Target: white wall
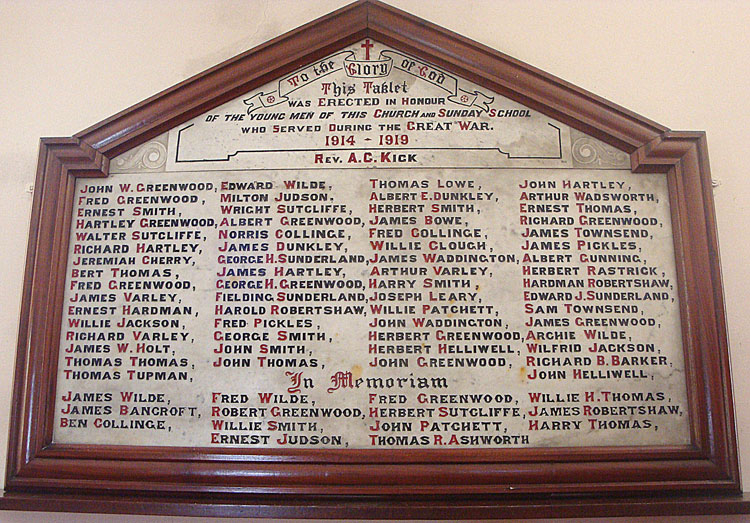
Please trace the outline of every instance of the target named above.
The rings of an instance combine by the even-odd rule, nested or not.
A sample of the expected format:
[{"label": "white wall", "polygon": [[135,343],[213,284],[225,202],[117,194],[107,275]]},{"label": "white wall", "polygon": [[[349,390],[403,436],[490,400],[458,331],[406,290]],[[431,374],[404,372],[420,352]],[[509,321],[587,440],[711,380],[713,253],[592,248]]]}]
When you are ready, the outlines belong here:
[{"label": "white wall", "polygon": [[[726,300],[744,488],[750,492],[750,382],[748,378],[750,331],[746,253],[750,252],[750,180],[742,159],[750,154],[750,52],[746,33],[750,23],[750,3],[738,0],[389,0],[391,4],[504,52],[676,130],[706,130],[713,177],[720,182],[715,195]],[[344,0],[107,0],[0,0],[0,196],[0,398],[0,469],[4,470],[11,385],[31,198],[27,190],[35,178],[39,136],[69,136],[196,73],[348,3]],[[28,514],[0,512],[0,521],[142,521],[147,518]],[[740,517],[710,518],[710,521],[740,521]]]}]

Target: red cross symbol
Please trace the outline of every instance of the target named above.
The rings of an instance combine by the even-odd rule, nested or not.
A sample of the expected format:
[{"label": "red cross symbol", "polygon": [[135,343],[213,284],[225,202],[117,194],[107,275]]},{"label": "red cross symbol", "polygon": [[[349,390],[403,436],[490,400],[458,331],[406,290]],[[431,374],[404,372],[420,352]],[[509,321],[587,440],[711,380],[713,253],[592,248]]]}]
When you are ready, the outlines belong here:
[{"label": "red cross symbol", "polygon": [[375,46],[371,43],[370,43],[369,39],[366,39],[365,43],[361,44],[361,48],[365,48],[365,59],[368,60],[370,59],[370,49],[374,47]]}]

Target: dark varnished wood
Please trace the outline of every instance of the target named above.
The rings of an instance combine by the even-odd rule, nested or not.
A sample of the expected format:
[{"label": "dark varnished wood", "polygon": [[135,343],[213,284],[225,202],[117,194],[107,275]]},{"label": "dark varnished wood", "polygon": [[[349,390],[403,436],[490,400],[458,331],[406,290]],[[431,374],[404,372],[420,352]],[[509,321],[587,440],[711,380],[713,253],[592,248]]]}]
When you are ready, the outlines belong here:
[{"label": "dark varnished wood", "polygon": [[603,140],[629,153],[664,132],[667,128],[646,119],[582,89],[497,51],[379,2],[373,2],[368,20],[371,31],[369,36],[384,43],[415,54],[466,78]]},{"label": "dark varnished wood", "polygon": [[745,514],[750,512],[750,497],[746,495],[718,496],[653,496],[624,498],[612,497],[598,497],[563,499],[548,497],[441,496],[436,499],[405,500],[397,497],[367,497],[352,499],[325,497],[305,497],[285,498],[257,496],[234,497],[212,496],[206,499],[199,495],[186,498],[176,496],[164,497],[145,495],[134,496],[124,495],[83,496],[59,494],[12,494],[0,499],[0,507],[9,510],[57,511],[95,513],[123,513],[145,515],[172,515],[206,517],[309,518],[346,518],[361,517],[391,519],[471,519],[569,517],[584,515],[588,517],[616,516],[635,517],[641,516],[715,514]]},{"label": "dark varnished wood", "polygon": [[[409,517],[454,518],[628,515],[748,512],[750,502],[739,494],[739,475],[719,260],[705,134],[672,131],[519,61],[381,3],[361,0],[242,54],[68,138],[42,139],[29,242],[16,363],[5,497],[0,500],[0,509],[274,517]],[[630,153],[633,172],[667,174],[678,274],[692,442],[689,446],[447,450],[321,450],[227,449],[60,445],[52,444],[53,414],[63,293],[75,178],[107,176],[109,159],[195,116],[367,36],[408,53],[411,53]],[[658,492],[658,497],[639,497]]]},{"label": "dark varnished wood", "polygon": [[356,2],[239,55],[170,88],[75,135],[109,157],[114,157],[130,148],[206,111],[286,74],[304,65],[338,50],[367,36],[367,5]]}]

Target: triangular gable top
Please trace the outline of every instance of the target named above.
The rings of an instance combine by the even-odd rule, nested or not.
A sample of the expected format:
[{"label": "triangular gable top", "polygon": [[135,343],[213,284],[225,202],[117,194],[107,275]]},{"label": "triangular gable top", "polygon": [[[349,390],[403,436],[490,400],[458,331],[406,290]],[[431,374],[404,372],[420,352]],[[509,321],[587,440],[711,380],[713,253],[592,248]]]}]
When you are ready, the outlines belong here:
[{"label": "triangular gable top", "polygon": [[362,0],[327,15],[222,63],[74,135],[80,141],[110,159],[199,115],[363,39],[370,39],[418,58],[605,142],[626,153],[630,153],[663,135],[668,129],[522,62],[375,0]]},{"label": "triangular gable top", "polygon": [[[425,168],[546,168],[631,169],[628,154],[571,127],[414,56],[365,38],[207,111],[112,159],[109,172],[201,171],[234,169],[248,170],[339,167],[350,168],[360,166],[351,155],[343,159],[341,154],[379,153],[389,146],[413,153],[415,164]],[[310,153],[316,150],[321,158],[321,146],[329,153],[327,163],[310,160]],[[369,168],[393,166],[389,161],[367,163]],[[408,133],[383,135],[385,131]]]}]

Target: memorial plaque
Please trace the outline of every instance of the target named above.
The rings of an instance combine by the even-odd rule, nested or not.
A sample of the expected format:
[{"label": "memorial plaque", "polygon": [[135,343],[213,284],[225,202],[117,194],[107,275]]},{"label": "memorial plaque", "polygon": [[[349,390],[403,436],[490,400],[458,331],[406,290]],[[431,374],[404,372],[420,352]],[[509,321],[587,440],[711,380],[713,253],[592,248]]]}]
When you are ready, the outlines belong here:
[{"label": "memorial plaque", "polygon": [[[94,497],[109,492],[156,491],[153,513],[194,513],[173,495],[192,495],[216,513],[275,515],[302,514],[292,506],[330,495],[348,496],[309,515],[383,516],[376,504],[358,513],[368,494],[387,495],[414,515],[452,517],[440,503],[425,496],[417,507],[398,495],[493,495],[493,515],[507,514],[508,495],[527,494],[524,507],[576,514],[573,506],[532,497],[536,494],[592,494],[617,490],[629,493],[631,504],[654,489],[700,495],[737,492],[738,481],[722,307],[704,140],[700,133],[673,133],[505,57],[430,26],[431,51],[409,33],[419,21],[379,3],[361,2],[247,54],[69,140],[44,141],[34,235],[43,240],[29,267],[23,322],[48,320],[22,331],[16,389],[17,409],[11,443],[8,489],[33,496],[39,488],[80,489]],[[465,497],[452,515],[470,516],[478,508]],[[253,502],[216,497],[233,493],[268,496]],[[456,54],[440,51],[452,41]]]},{"label": "memorial plaque", "polygon": [[78,179],[69,247],[58,371],[55,442],[194,446],[225,445],[377,448],[574,446],[689,443],[689,431],[675,266],[666,175],[632,175],[625,155],[557,121],[410,56],[366,39],[197,117],[136,150],[114,159],[108,179]]}]

